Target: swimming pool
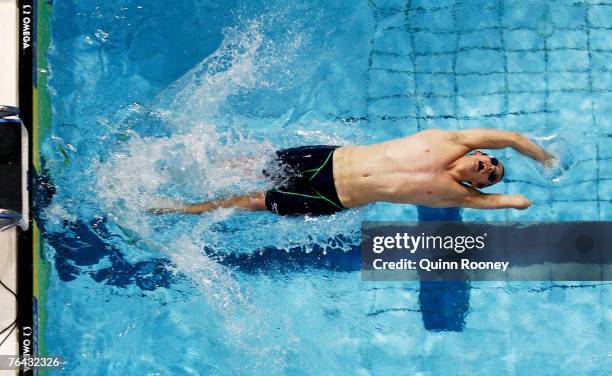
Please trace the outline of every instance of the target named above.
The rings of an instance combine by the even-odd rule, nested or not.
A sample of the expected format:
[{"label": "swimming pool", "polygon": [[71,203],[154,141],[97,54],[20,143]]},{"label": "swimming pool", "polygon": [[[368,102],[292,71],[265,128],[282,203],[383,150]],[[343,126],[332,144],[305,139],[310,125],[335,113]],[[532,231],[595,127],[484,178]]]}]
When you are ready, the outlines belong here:
[{"label": "swimming pool", "polygon": [[[439,218],[473,220],[608,220],[612,219],[610,152],[612,3],[581,1],[364,1],[188,1],[54,1],[49,54],[52,123],[41,144],[41,155],[53,185],[39,201],[45,254],[52,265],[49,279],[45,339],[49,354],[65,356],[68,374],[412,374],[531,373],[610,374],[610,285],[598,283],[469,283],[361,282],[356,249],[360,220],[407,220]],[[427,210],[405,205],[378,204],[326,218],[279,218],[267,213],[238,213],[227,209],[196,217],[153,217],[142,212],[162,198],[197,200],[261,188],[262,184],[245,170],[226,168],[225,160],[248,155],[265,155],[276,148],[310,144],[370,143],[406,135],[426,128],[461,129],[487,127],[524,131],[560,154],[564,172],[546,172],[509,150],[505,155],[509,172],[497,191],[526,194],[535,204],[528,211]]]}]

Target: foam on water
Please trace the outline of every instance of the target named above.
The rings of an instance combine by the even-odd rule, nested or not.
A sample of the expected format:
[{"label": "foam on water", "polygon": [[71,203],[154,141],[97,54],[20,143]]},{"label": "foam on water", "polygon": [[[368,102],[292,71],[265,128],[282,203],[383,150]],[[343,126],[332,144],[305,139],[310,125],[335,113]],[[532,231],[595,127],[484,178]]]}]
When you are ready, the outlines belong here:
[{"label": "foam on water", "polygon": [[537,139],[546,150],[553,155],[555,159],[551,165],[543,168],[543,176],[556,184],[561,183],[565,174],[574,164],[576,159],[575,154],[576,151],[572,150],[568,141],[563,137],[559,135],[553,135],[546,137],[542,137]]},{"label": "foam on water", "polygon": [[284,38],[274,41],[264,36],[278,14],[272,14],[258,19],[242,20],[243,24],[233,27],[228,27],[223,30],[224,38],[222,44],[216,52],[202,61],[161,93],[157,98],[155,107],[173,114],[171,122],[176,131],[190,131],[193,122],[217,119],[222,106],[230,96],[258,88],[272,87],[279,90],[291,76],[285,67],[293,61],[301,46],[303,35],[289,27]]},{"label": "foam on water", "polygon": [[[251,302],[251,292],[249,287],[238,282],[232,270],[218,263],[207,256],[202,254],[201,249],[187,234],[175,240],[173,249],[168,254],[173,262],[176,272],[188,276],[207,302],[217,315],[220,323],[224,329],[219,338],[227,347],[231,351],[236,352],[235,361],[231,368],[241,372],[253,372],[253,367],[260,372],[281,372],[286,366],[286,354],[290,348],[295,348],[298,341],[296,337],[277,338],[275,332],[279,325],[286,327],[292,324],[292,318],[273,312],[273,307],[258,306]],[[270,321],[270,317],[275,317],[277,321]]]},{"label": "foam on water", "polygon": [[[245,28],[226,28],[224,41],[218,50],[187,73],[163,92],[152,107],[157,114],[162,114],[171,133],[166,137],[143,137],[135,131],[129,131],[129,139],[104,162],[96,164],[94,174],[97,178],[96,194],[105,212],[112,213],[114,220],[147,238],[156,235],[148,230],[152,227],[163,227],[166,218],[146,215],[145,210],[164,202],[161,197],[179,201],[200,201],[264,190],[267,184],[259,173],[270,158],[275,147],[269,141],[252,138],[231,125],[209,123],[213,121],[221,122],[218,112],[229,96],[263,86],[288,84],[278,74],[279,67],[285,67],[298,52],[302,36],[290,33],[285,44],[264,41],[263,29],[270,19],[247,20]],[[338,215],[344,219],[282,218],[270,218],[270,214],[242,215],[248,217],[251,225],[232,221],[228,210],[204,215],[205,221],[197,220],[190,216],[179,218],[173,227],[197,237],[202,236],[208,239],[208,245],[225,252],[242,251],[247,252],[266,246],[274,246],[282,249],[302,245],[307,248],[314,242],[324,242],[340,233],[346,233],[346,216]],[[343,143],[337,136],[331,139],[322,132],[304,130],[305,139],[326,142]],[[233,229],[229,238],[214,227],[220,223]],[[240,232],[248,242],[236,245],[236,231]],[[271,73],[277,79],[274,84],[266,79]],[[317,237],[304,234],[316,229]],[[138,122],[132,118],[131,125]],[[348,222],[356,226],[357,221]]]},{"label": "foam on water", "polygon": [[[246,95],[260,88],[274,88],[280,90],[296,84],[286,75],[287,67],[300,52],[303,36],[290,30],[283,41],[268,42],[264,34],[272,19],[247,20],[244,27],[228,28],[224,30],[225,39],[219,49],[162,92],[150,106],[135,105],[116,113],[113,121],[123,124],[107,154],[91,161],[89,169],[82,175],[92,177],[93,185],[82,187],[78,197],[88,197],[87,202],[61,199],[62,204],[70,207],[51,206],[47,215],[58,215],[64,211],[79,213],[80,218],[91,215],[91,206],[111,220],[110,226],[120,237],[119,249],[130,249],[126,259],[134,261],[162,255],[170,259],[174,271],[189,278],[218,316],[225,329],[230,347],[246,350],[260,362],[282,352],[280,348],[267,348],[265,337],[275,332],[267,326],[266,309],[249,305],[250,295],[233,272],[205,253],[212,250],[218,258],[231,253],[253,253],[267,246],[294,252],[309,252],[316,246],[347,250],[356,243],[360,214],[355,211],[320,218],[298,217],[279,217],[267,212],[254,213],[223,209],[197,216],[185,215],[153,215],[145,213],[147,209],[162,206],[169,201],[196,202],[264,190],[268,184],[259,173],[278,146],[233,125],[232,112],[222,112],[231,96]],[[348,139],[320,131],[330,125],[323,120],[315,123],[297,122],[292,129],[307,143],[348,144]],[[282,356],[277,359],[282,369]]]},{"label": "foam on water", "polygon": [[[261,187],[261,183],[253,179],[258,176],[253,172],[262,169],[268,143],[259,143],[254,140],[235,135],[230,132],[219,133],[210,124],[200,124],[193,127],[188,134],[180,134],[168,137],[141,137],[134,134],[121,150],[112,155],[108,160],[97,165],[95,174],[98,180],[96,191],[106,211],[122,217],[133,215],[163,202],[159,196],[177,200],[215,199],[219,196],[232,193],[237,194],[254,191]],[[243,168],[232,160],[241,157],[253,156],[257,157]],[[243,154],[248,150],[250,154]]]},{"label": "foam on water", "polygon": [[[344,212],[330,217],[279,217],[267,212],[254,213],[223,209],[201,215],[149,215],[145,209],[162,206],[169,201],[196,202],[264,190],[269,184],[259,173],[275,149],[308,144],[347,144],[368,138],[367,130],[353,128],[349,122],[338,128],[339,119],[327,118],[328,110],[317,106],[317,91],[303,88],[304,82],[313,82],[318,68],[331,57],[312,53],[311,29],[281,11],[244,19],[239,16],[235,26],[223,29],[224,39],[218,49],[149,101],[87,108],[84,114],[75,106],[78,124],[56,128],[60,132],[46,148],[57,193],[43,215],[47,220],[45,231],[61,233],[71,226],[95,227],[91,220],[101,220],[110,237],[95,233],[116,252],[86,266],[77,266],[77,283],[92,283],[86,272],[93,276],[106,267],[113,276],[122,274],[110,259],[118,256],[130,266],[153,260],[170,260],[165,267],[174,273],[173,286],[169,293],[188,306],[195,295],[194,311],[206,317],[202,325],[217,332],[215,351],[230,351],[231,367],[239,372],[279,373],[287,367],[287,354],[300,349],[298,336],[278,336],[279,327],[286,329],[296,325],[292,315],[261,304],[248,278],[219,262],[228,253],[253,253],[272,246],[279,252],[309,252],[315,249],[350,249],[357,243],[359,211]],[[110,291],[101,284],[96,293],[102,296],[140,294],[128,283],[127,288]],[[261,276],[261,281],[268,280],[272,289],[284,275]],[[281,111],[267,104],[277,96],[283,99]],[[176,319],[177,330],[183,330],[185,323]],[[100,320],[99,325],[113,326],[111,320]],[[114,37],[111,33],[105,37],[111,43]],[[156,289],[155,294],[165,294],[164,289]],[[87,57],[95,63],[96,53]],[[52,247],[47,247],[53,260]]]}]

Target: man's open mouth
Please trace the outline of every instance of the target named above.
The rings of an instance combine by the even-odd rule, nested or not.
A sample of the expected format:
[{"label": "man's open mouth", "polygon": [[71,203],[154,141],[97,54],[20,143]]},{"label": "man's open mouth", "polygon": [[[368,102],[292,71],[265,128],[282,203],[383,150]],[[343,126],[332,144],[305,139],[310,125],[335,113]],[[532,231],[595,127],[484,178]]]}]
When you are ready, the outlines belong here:
[{"label": "man's open mouth", "polygon": [[479,161],[478,164],[478,171],[482,171],[485,167],[485,164],[481,161]]}]

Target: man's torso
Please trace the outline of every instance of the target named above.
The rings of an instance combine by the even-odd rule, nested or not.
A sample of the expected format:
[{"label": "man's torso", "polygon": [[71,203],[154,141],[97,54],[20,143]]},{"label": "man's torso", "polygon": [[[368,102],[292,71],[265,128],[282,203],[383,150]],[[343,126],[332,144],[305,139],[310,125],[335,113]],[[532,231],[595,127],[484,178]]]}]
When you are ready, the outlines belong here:
[{"label": "man's torso", "polygon": [[466,148],[453,140],[450,132],[432,130],[420,132],[409,137],[366,146],[343,146],[333,154],[334,162],[333,176],[339,199],[345,207],[354,207],[377,201],[416,204],[431,206],[445,206],[464,191],[462,186],[452,178],[448,171],[449,165],[467,152]]}]

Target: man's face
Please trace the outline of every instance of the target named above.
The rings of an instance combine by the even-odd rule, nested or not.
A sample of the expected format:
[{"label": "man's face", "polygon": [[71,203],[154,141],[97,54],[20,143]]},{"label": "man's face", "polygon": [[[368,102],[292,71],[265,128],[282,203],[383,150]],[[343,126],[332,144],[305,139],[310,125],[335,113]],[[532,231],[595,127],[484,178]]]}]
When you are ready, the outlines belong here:
[{"label": "man's face", "polygon": [[477,188],[483,188],[487,186],[495,184],[500,181],[502,176],[503,176],[504,170],[503,164],[496,158],[490,155],[485,154],[477,150],[475,153],[465,156],[466,160],[468,173],[466,177],[468,182],[473,186]]}]

